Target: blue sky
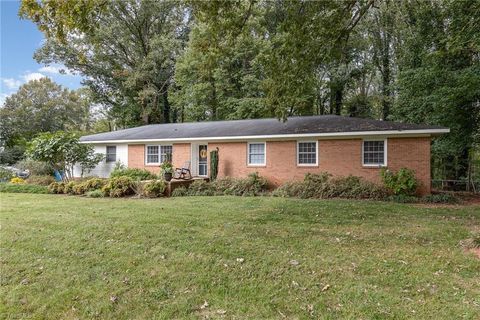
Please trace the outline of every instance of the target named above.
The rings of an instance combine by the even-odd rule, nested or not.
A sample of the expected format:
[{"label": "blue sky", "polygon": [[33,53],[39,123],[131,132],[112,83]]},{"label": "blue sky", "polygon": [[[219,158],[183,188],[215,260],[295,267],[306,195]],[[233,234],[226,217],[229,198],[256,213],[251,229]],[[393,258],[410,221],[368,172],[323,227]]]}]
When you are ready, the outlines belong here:
[{"label": "blue sky", "polygon": [[31,21],[18,18],[19,1],[9,0],[0,0],[0,15],[1,13],[0,28],[1,32],[0,67],[1,88],[0,95],[0,106],[6,97],[15,92],[19,86],[30,80],[42,77],[49,77],[56,82],[71,89],[75,89],[80,87],[81,77],[70,74],[64,75],[59,73],[59,69],[64,67],[60,65],[53,65],[47,66],[37,63],[33,56],[34,52],[40,47],[44,38],[42,34]]}]

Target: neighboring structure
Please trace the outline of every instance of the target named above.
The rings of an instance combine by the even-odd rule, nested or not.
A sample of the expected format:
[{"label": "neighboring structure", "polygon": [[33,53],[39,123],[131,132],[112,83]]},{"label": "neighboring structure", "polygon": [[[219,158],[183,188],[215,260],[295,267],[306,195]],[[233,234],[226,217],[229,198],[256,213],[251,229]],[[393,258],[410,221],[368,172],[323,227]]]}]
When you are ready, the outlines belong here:
[{"label": "neighboring structure", "polygon": [[106,178],[118,161],[129,167],[138,168],[145,168],[155,173],[159,173],[159,165],[170,152],[174,166],[180,167],[187,161],[191,161],[192,175],[197,176],[208,176],[209,166],[209,151],[219,148],[219,177],[241,177],[255,171],[277,185],[289,180],[302,179],[307,172],[328,172],[334,175],[351,175],[360,176],[374,182],[380,182],[379,171],[383,166],[395,170],[404,167],[414,169],[421,184],[419,192],[423,194],[430,192],[430,145],[432,137],[449,132],[449,128],[329,115],[321,116],[291,117],[285,122],[272,119],[221,121],[189,123],[155,124],[111,132],[96,134],[82,137],[81,142],[94,144],[97,152],[106,153],[106,160],[90,173]]}]

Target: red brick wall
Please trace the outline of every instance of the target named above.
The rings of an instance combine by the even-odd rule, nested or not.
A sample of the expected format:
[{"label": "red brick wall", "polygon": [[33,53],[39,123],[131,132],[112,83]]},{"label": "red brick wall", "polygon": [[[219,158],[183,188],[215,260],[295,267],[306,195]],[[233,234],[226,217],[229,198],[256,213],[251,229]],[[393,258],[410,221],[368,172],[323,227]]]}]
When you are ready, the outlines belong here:
[{"label": "red brick wall", "polygon": [[[236,177],[243,177],[252,172],[257,172],[274,184],[278,185],[290,180],[302,179],[307,172],[322,172],[326,171],[334,175],[342,176],[353,175],[363,177],[372,182],[380,182],[380,168],[363,167],[362,162],[362,139],[349,139],[345,140],[318,140],[319,166],[297,167],[296,148],[296,141],[266,141],[266,166],[247,166],[247,142],[208,143],[209,151],[219,148],[219,177],[229,176]],[[420,195],[430,193],[430,138],[389,138],[387,142],[387,164],[389,169],[396,170],[402,167],[414,169],[421,184],[419,191]],[[146,166],[144,159],[144,145],[129,145],[129,152],[128,163],[129,167],[144,168],[156,173],[160,172],[158,166]],[[181,167],[185,161],[190,160],[191,147],[189,143],[173,144],[173,153],[172,160],[175,167]]]},{"label": "red brick wall", "polygon": [[[145,164],[145,145],[141,144],[136,145],[128,145],[128,167],[133,168],[143,168],[148,170],[156,174],[158,174],[160,171],[159,165],[149,165]],[[173,144],[172,157],[172,162],[174,167],[179,167],[183,166],[184,162],[190,159],[190,143],[184,143],[180,144]]]},{"label": "red brick wall", "polygon": [[[307,172],[322,172],[326,171],[334,175],[342,176],[353,175],[363,177],[372,182],[380,182],[380,169],[362,166],[362,139],[352,139],[348,140],[318,140],[319,166],[297,167],[296,148],[296,141],[271,141],[266,143],[266,165],[259,167],[247,167],[247,142],[221,143],[209,143],[209,150],[219,147],[219,177],[227,176],[240,177],[252,172],[257,172],[268,179],[274,184],[278,185],[289,180],[302,179]],[[389,169],[396,170],[402,167],[414,169],[421,184],[418,192],[422,194],[430,193],[430,138],[390,138],[387,142],[387,164]]]}]

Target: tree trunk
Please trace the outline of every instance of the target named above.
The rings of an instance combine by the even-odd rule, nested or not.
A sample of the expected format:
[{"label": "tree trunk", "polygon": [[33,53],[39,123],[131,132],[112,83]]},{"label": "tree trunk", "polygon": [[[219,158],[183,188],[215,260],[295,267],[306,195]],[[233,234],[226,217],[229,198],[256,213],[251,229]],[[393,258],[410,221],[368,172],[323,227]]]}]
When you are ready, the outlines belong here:
[{"label": "tree trunk", "polygon": [[168,98],[168,92],[166,89],[163,94],[163,117],[164,123],[170,123],[170,109],[171,109]]},{"label": "tree trunk", "polygon": [[383,120],[387,120],[389,116],[390,112],[391,98],[391,92],[390,85],[391,79],[390,56],[390,47],[391,37],[389,33],[387,33],[384,43],[382,59],[382,106]]}]

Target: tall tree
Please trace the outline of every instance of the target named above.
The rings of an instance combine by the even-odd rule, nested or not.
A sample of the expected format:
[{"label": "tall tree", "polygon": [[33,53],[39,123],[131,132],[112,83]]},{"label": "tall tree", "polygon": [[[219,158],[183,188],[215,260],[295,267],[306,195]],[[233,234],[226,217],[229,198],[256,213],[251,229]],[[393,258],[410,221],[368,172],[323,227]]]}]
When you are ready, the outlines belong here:
[{"label": "tall tree", "polygon": [[452,178],[466,178],[470,151],[478,141],[478,134],[480,130],[480,32],[480,3],[475,1],[458,2],[454,1],[425,1],[421,3],[413,2],[404,2],[405,22],[401,36],[402,40],[399,62],[399,74],[397,84],[399,92],[394,115],[395,119],[405,121],[435,124],[450,127],[451,133],[436,140],[432,148],[436,161],[436,167],[442,169],[440,175]]},{"label": "tall tree", "polygon": [[55,83],[48,78],[42,78],[40,79],[31,81],[21,86],[16,93],[7,98],[2,108],[0,108],[0,136],[3,143],[9,147],[17,144],[21,145],[32,139],[38,133],[61,130],[68,130],[72,131],[88,130],[90,119],[90,106],[89,101],[85,98],[83,90],[77,92],[69,90]]},{"label": "tall tree", "polygon": [[[76,2],[46,2],[42,4],[28,0],[22,3],[21,14],[37,23],[40,29],[46,31],[47,40],[41,49],[36,52],[35,57],[39,62],[46,63],[58,62],[86,77],[85,84],[91,88],[97,101],[109,107],[111,112],[119,121],[118,125],[122,127],[140,124],[171,122],[170,102],[168,94],[171,83],[175,61],[182,44],[185,24],[185,9],[182,4],[176,1],[137,1],[133,0],[99,2],[95,0]],[[76,16],[77,11],[82,13],[81,18]],[[50,12],[61,12],[52,16]],[[48,33],[49,28],[54,29]]]}]

